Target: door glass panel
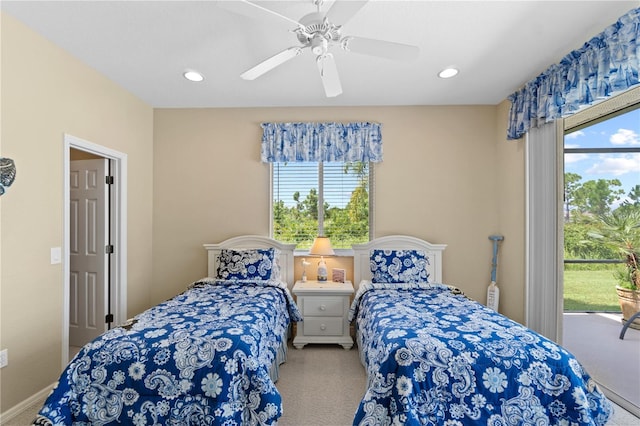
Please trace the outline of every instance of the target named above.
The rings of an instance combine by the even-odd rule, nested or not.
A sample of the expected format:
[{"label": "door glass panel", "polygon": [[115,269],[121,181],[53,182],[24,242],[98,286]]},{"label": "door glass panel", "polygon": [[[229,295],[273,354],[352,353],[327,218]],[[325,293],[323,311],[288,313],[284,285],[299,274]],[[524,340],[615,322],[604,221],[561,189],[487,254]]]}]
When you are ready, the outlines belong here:
[{"label": "door glass panel", "polygon": [[606,116],[566,133],[564,139],[564,215],[563,345],[577,357],[586,369],[594,375],[594,379],[608,391],[608,397],[632,412],[640,412],[640,395],[637,391],[637,382],[630,386],[625,378],[630,376],[639,377],[640,364],[620,362],[621,359],[638,359],[639,354],[637,342],[640,337],[640,330],[629,330],[624,340],[617,338],[623,326],[620,304],[616,290],[618,271],[624,271],[622,255],[592,236],[603,232],[602,216],[640,210],[640,104],[624,111]]}]

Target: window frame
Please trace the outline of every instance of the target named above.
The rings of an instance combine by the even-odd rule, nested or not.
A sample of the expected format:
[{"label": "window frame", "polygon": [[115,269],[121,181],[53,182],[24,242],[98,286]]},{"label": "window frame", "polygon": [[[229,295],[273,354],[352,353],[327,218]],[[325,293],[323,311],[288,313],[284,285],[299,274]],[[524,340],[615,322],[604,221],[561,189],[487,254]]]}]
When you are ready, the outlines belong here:
[{"label": "window frame", "polygon": [[[368,219],[369,233],[369,242],[374,238],[374,226],[375,222],[374,218],[375,206],[375,162],[368,161],[368,183],[369,187],[368,191],[369,213]],[[274,238],[274,165],[277,162],[269,163],[269,232],[270,238]],[[352,256],[354,251],[350,248],[333,248],[337,256]],[[324,213],[323,209],[319,209],[318,214],[318,235],[320,235],[320,229],[324,230]],[[307,255],[309,250],[296,248],[293,255]],[[322,185],[318,185],[318,195],[319,203],[321,203],[324,195]],[[318,175],[319,179],[323,179],[323,171],[322,162],[319,162]]]}]

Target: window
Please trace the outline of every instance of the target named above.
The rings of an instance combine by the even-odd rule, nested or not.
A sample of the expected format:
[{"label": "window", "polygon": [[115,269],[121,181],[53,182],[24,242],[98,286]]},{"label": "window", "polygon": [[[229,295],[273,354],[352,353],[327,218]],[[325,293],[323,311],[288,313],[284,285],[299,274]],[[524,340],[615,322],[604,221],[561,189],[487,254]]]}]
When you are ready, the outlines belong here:
[{"label": "window", "polygon": [[274,162],[272,166],[272,208],[273,238],[286,243],[296,243],[298,248],[309,249],[317,235],[324,235],[330,237],[333,248],[350,248],[352,244],[368,242],[372,220],[371,208],[373,204],[371,186],[373,179],[373,170],[370,163],[362,162]]},{"label": "window", "polygon": [[617,297],[611,290],[616,282],[614,270],[620,269],[616,264],[621,263],[620,255],[588,235],[600,232],[603,223],[598,219],[615,211],[620,214],[640,209],[640,103],[610,114],[604,115],[567,130],[564,137],[564,250],[565,262],[564,289],[565,311],[598,311],[619,312]]}]

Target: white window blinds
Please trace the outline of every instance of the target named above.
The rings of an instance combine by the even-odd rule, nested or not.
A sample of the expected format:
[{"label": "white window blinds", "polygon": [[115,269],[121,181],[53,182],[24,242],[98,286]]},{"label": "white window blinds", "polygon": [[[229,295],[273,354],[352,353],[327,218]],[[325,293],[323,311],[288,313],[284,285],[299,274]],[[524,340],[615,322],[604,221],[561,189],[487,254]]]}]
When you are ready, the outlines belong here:
[{"label": "white window blinds", "polygon": [[352,163],[330,162],[323,163],[313,162],[303,162],[291,163],[275,162],[273,166],[273,237],[279,241],[298,244],[298,248],[309,248],[318,234],[330,237],[333,248],[348,248],[355,243],[369,242],[370,215],[369,208],[371,195],[369,188],[372,177],[369,163],[356,162]]}]

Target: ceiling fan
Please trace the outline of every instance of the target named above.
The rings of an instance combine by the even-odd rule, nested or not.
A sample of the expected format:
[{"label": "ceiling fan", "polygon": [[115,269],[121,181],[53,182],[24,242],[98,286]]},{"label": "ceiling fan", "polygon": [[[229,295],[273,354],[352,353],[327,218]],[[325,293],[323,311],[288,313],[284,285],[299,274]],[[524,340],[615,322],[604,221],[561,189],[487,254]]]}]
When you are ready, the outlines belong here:
[{"label": "ceiling fan", "polygon": [[325,0],[312,0],[318,10],[304,16],[297,21],[279,13],[248,0],[220,2],[221,6],[228,10],[263,21],[267,20],[283,25],[297,36],[299,45],[290,47],[268,58],[241,74],[242,79],[253,80],[301,54],[308,47],[316,57],[316,61],[326,96],[335,97],[343,92],[334,56],[328,50],[337,45],[346,51],[396,60],[411,60],[418,56],[419,50],[417,46],[381,40],[347,35],[342,35],[342,26],[350,19],[366,4],[368,0],[336,0],[325,14],[320,10]]}]

